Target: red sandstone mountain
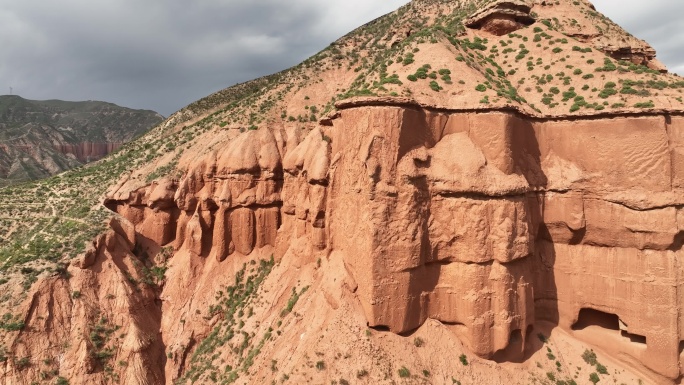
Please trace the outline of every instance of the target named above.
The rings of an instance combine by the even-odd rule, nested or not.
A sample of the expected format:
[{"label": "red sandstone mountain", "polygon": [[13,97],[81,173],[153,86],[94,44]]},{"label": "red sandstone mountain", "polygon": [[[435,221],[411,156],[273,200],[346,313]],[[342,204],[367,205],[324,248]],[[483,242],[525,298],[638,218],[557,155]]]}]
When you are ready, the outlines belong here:
[{"label": "red sandstone mountain", "polygon": [[[71,237],[40,235],[44,252],[61,256],[45,262],[30,251],[40,246],[29,238],[23,246],[11,242],[19,233],[38,234],[39,229],[12,221],[0,234],[7,289],[2,381],[7,384],[66,381],[70,384],[270,384],[274,383],[351,384],[495,384],[680,383],[684,367],[682,352],[681,291],[684,121],[683,78],[667,73],[651,48],[599,14],[588,1],[415,1],[352,32],[295,68],[221,91],[191,105],[115,155],[81,171],[78,177],[100,181],[101,190],[77,184],[67,176],[49,183],[86,191],[87,221],[103,220],[100,202],[111,211],[107,228],[67,265],[54,265],[80,249],[63,246]],[[52,202],[75,202],[71,195],[51,196]],[[57,234],[67,225],[55,219],[50,231]],[[27,191],[41,191],[46,185],[36,184]]]}]

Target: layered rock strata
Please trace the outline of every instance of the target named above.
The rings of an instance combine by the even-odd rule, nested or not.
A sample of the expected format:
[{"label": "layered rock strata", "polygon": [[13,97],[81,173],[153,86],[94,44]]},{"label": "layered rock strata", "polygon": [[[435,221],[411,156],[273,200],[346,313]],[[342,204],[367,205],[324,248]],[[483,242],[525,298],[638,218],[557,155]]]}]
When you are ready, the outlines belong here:
[{"label": "layered rock strata", "polygon": [[464,23],[468,28],[479,29],[500,36],[507,34],[534,23],[535,19],[530,15],[531,7],[523,1],[514,0],[510,1],[497,1],[473,14]]},{"label": "layered rock strata", "polygon": [[55,144],[54,149],[58,152],[65,155],[72,155],[79,161],[85,163],[101,159],[120,148],[124,144],[121,142],[102,142],[98,143],[94,142],[82,142],[75,144]]},{"label": "layered rock strata", "polygon": [[[358,285],[357,293],[370,326],[402,333],[414,330],[430,317],[445,323],[478,356],[496,359],[513,339],[526,339],[537,320],[553,321],[582,338],[585,326],[597,327],[610,352],[632,358],[654,373],[677,379],[682,371],[679,342],[684,339],[679,310],[682,277],[680,264],[683,229],[684,117],[663,115],[589,117],[579,120],[533,119],[511,111],[452,111],[431,109],[405,102],[364,100],[338,105],[340,112],[300,141],[295,131],[262,130],[245,132],[223,149],[198,160],[180,181],[164,180],[125,196],[113,194],[105,204],[134,223],[136,232],[156,246],[168,245],[222,261],[234,253],[246,254],[265,246],[274,246],[277,255],[283,255],[296,239],[304,238],[308,248],[299,254],[310,255],[316,250],[338,251]],[[616,330],[607,328],[600,318],[616,318]]]}]

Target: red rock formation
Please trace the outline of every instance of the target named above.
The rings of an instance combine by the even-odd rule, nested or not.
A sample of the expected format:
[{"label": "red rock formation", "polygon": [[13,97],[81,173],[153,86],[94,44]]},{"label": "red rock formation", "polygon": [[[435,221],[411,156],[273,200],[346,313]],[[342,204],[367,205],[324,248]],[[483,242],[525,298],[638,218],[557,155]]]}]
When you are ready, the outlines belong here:
[{"label": "red rock formation", "polygon": [[464,23],[468,28],[479,29],[498,36],[507,34],[534,23],[534,19],[530,14],[531,7],[525,1],[511,0],[498,0],[475,13]]},{"label": "red rock formation", "polygon": [[68,154],[72,155],[81,162],[85,163],[101,159],[102,158],[115,151],[124,144],[119,142],[105,143],[82,142],[77,144],[54,144],[53,146],[56,151],[62,154],[68,155]]},{"label": "red rock formation", "polygon": [[105,204],[132,222],[140,234],[157,245],[165,245],[175,240],[176,249],[187,248],[192,254],[205,257],[211,255],[220,261],[236,251],[247,256],[256,247],[275,246],[276,232],[280,225],[280,207],[282,203],[280,196],[283,184],[283,171],[277,142],[272,132],[264,131],[250,131],[239,137],[217,153],[211,153],[196,163],[180,181],[163,180],[143,189],[129,193],[126,199],[109,199]]},{"label": "red rock formation", "polygon": [[[523,361],[542,349],[534,337],[549,322],[565,333],[605,352],[655,382],[673,384],[684,372],[680,257],[684,240],[684,157],[684,117],[679,104],[663,104],[681,85],[677,78],[621,63],[622,70],[594,70],[584,86],[593,94],[577,95],[571,77],[535,74],[540,91],[518,87],[533,78],[507,60],[500,61],[512,68],[478,68],[493,57],[470,50],[468,41],[452,42],[435,29],[434,41],[410,52],[424,57],[386,64],[387,88],[380,97],[345,99],[318,124],[285,118],[293,111],[312,110],[314,98],[320,107],[342,89],[343,82],[324,90],[339,75],[353,80],[360,76],[335,65],[340,73],[315,73],[320,80],[292,93],[257,130],[237,130],[230,109],[190,114],[192,120],[169,120],[160,136],[184,129],[193,142],[177,154],[182,177],[143,182],[159,162],[132,172],[106,195],[105,205],[120,215],[108,233],[98,238],[71,270],[92,287],[119,285],[129,298],[105,311],[121,314],[117,323],[131,329],[117,358],[136,360],[136,369],[116,372],[132,383],[174,383],[187,374],[194,355],[225,314],[214,313],[217,299],[242,265],[273,255],[279,270],[268,284],[268,298],[255,300],[264,312],[239,327],[245,342],[252,331],[265,331],[257,349],[271,349],[259,369],[239,368],[244,383],[278,379],[271,360],[292,361],[295,370],[323,345],[347,344],[355,353],[367,326],[384,331],[382,348],[406,348],[386,341],[435,328],[442,339],[459,342],[423,353],[425,362],[450,369],[457,356],[432,357],[457,347],[488,361]],[[553,53],[579,77],[606,58],[597,49],[612,53],[605,43],[620,33],[611,23],[593,14],[585,1],[560,3],[538,0],[532,7],[516,2],[499,1],[475,15],[470,26],[498,35],[531,24],[533,10],[546,27],[522,29],[510,40],[543,38],[572,47]],[[607,100],[598,87],[612,89],[629,79],[610,76],[627,71],[644,77],[661,77],[667,86],[656,102],[638,108],[629,91]],[[151,261],[170,257],[163,285],[156,294],[129,295],[135,265]],[[70,319],[76,306],[56,306],[43,298],[55,291],[62,300],[70,295],[62,283],[52,282],[37,294],[43,312],[54,311],[58,319]],[[81,384],[97,378],[95,363],[82,370],[74,367],[73,360],[84,359],[87,347],[70,350],[69,373],[76,373]],[[435,68],[431,78],[451,89],[438,91],[410,77],[423,62]],[[225,347],[211,356],[214,363],[245,356],[231,334]],[[625,39],[633,62],[652,64],[650,51],[633,39]],[[305,284],[312,284],[304,312],[284,320]],[[560,85],[566,86],[561,103],[530,103]],[[404,19],[384,41],[400,44],[411,34]],[[323,341],[323,334],[340,332],[351,324],[349,341]],[[552,18],[571,8],[581,23]],[[541,45],[528,45],[531,58],[546,55]],[[603,22],[602,33],[585,29],[592,21]],[[354,40],[330,48],[342,50],[364,42]],[[467,29],[466,34],[484,44],[481,32]],[[415,1],[410,8],[414,9],[443,2]],[[274,332],[292,333],[285,342],[275,341]],[[494,74],[507,82],[490,90]],[[95,314],[79,313],[75,319],[94,320]],[[393,361],[383,378],[389,382],[395,368]],[[471,377],[472,383],[487,383],[491,377]],[[105,291],[88,293],[99,304]],[[591,47],[570,41],[572,36],[591,43]],[[397,90],[418,99],[392,97]],[[137,307],[146,308],[144,320],[138,319]],[[5,378],[19,378],[12,366]],[[580,23],[586,36],[572,32]],[[363,352],[375,358],[375,345]],[[448,14],[433,8],[432,17]],[[290,321],[289,329],[272,329]],[[53,337],[40,334],[48,346]],[[302,382],[315,381],[300,372]],[[490,382],[507,383],[504,376]],[[461,81],[447,80],[449,72]],[[487,362],[482,367],[501,368]]]},{"label": "red rock formation", "polygon": [[603,346],[618,355],[628,355],[654,372],[673,379],[681,374],[678,341],[684,339],[680,330],[678,305],[682,300],[676,288],[681,285],[677,260],[681,251],[683,226],[679,212],[684,173],[679,153],[684,144],[684,118],[656,115],[580,119],[531,119],[513,112],[436,111],[402,101],[397,105],[369,100],[337,106],[342,110],[327,130],[332,142],[317,128],[298,144],[296,139],[281,146],[269,130],[250,131],[199,162],[178,183],[163,181],[130,195],[127,200],[109,200],[108,205],[130,220],[141,235],[161,246],[176,240],[176,248],[223,261],[234,253],[249,254],[255,248],[273,245],[281,256],[301,238],[308,245],[302,256],[324,248],[344,256],[344,262],[358,285],[357,293],[370,325],[401,333],[414,330],[431,317],[449,325],[470,350],[483,357],[491,357],[508,346],[511,336],[519,333],[525,339],[536,320],[552,320],[571,332],[584,308],[615,315],[628,335],[645,337],[645,347],[639,351],[630,340]]},{"label": "red rock formation", "polygon": [[604,119],[531,121],[508,113],[440,113],[388,106],[346,109],[335,122],[333,156],[339,159],[331,186],[332,247],[344,251],[357,282],[369,323],[401,333],[416,328],[428,317],[459,326],[458,331],[469,347],[486,358],[507,345],[512,332],[525,330],[537,319],[549,319],[570,330],[584,307],[618,315],[631,334],[646,337],[646,349],[635,351],[630,342],[604,347],[618,353],[631,355],[653,371],[674,379],[680,375],[678,342],[683,338],[674,310],[681,301],[676,289],[680,284],[675,261],[681,249],[681,231],[676,208],[680,203],[678,161],[680,118],[651,116]]}]

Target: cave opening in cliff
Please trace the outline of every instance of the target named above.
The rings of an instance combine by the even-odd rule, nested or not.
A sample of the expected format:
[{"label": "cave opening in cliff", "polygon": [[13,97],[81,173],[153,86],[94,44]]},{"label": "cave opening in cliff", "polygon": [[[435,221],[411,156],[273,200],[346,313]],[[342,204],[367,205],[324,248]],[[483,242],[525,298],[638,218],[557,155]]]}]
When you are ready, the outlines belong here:
[{"label": "cave opening in cliff", "polygon": [[631,343],[646,344],[646,337],[638,334],[629,333],[627,329],[627,325],[621,321],[618,315],[604,312],[589,308],[582,308],[579,313],[578,320],[572,326],[572,330],[578,331],[593,327],[599,327],[605,332],[610,332],[628,339]]},{"label": "cave opening in cliff", "polygon": [[383,325],[380,325],[372,326],[369,325],[368,327],[376,331],[383,332],[389,332],[392,330],[388,327],[390,326]]},{"label": "cave opening in cliff", "polygon": [[578,319],[572,326],[572,330],[581,330],[591,326],[598,326],[604,329],[619,331],[619,318],[616,314],[607,313],[589,308],[581,308]]}]

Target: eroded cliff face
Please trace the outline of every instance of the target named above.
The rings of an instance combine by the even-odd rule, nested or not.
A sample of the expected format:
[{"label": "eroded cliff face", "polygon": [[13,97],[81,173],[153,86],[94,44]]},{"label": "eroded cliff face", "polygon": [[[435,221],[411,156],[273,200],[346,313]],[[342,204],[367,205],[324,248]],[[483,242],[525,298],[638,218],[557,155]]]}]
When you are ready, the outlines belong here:
[{"label": "eroded cliff face", "polygon": [[[194,164],[179,181],[163,180],[133,192],[114,191],[105,204],[133,223],[139,242],[152,255],[162,246],[172,245],[177,259],[183,258],[191,271],[198,262],[215,266],[236,256],[271,250],[278,259],[295,248],[301,263],[311,262],[321,253],[341,258],[358,288],[355,292],[369,325],[401,334],[415,330],[430,318],[444,323],[475,355],[496,360],[523,357],[522,347],[511,353],[509,344],[528,339],[536,321],[549,320],[584,340],[641,365],[643,371],[675,380],[682,374],[680,304],[682,234],[684,117],[663,115],[606,116],[576,120],[527,118],[513,111],[440,111],[401,101],[394,103],[361,100],[339,105],[340,112],[330,123],[303,136],[297,130],[249,131]],[[189,308],[172,309],[185,300],[173,298],[160,308],[164,343],[190,349],[187,343],[163,326],[187,313]],[[203,286],[201,275],[167,278],[166,290]],[[180,377],[185,362],[167,362],[166,380]]]},{"label": "eroded cliff face", "polygon": [[330,149],[320,130],[313,130],[301,141],[298,131],[249,131],[239,136],[220,151],[213,152],[198,160],[180,181],[162,180],[142,189],[131,192],[116,191],[104,204],[131,221],[142,236],[154,245],[166,245],[172,242],[176,250],[185,249],[197,256],[212,257],[221,262],[235,252],[248,256],[254,249],[268,245],[276,247],[278,237],[290,237],[311,236],[312,244],[321,249],[326,248],[325,220]]},{"label": "eroded cliff face", "polygon": [[[340,160],[334,166],[331,199],[333,247],[343,249],[360,285],[359,295],[371,325],[386,326],[399,334],[416,328],[429,317],[450,324],[476,354],[489,358],[508,345],[510,336],[525,335],[529,326],[539,319],[551,320],[570,330],[586,322],[608,328],[605,323],[613,316],[622,334],[601,336],[591,335],[594,342],[618,354],[630,355],[650,369],[674,380],[681,372],[679,342],[682,338],[679,312],[681,276],[681,149],[681,117],[657,116],[596,118],[577,121],[531,121],[506,112],[479,113],[437,112],[390,106],[346,109],[335,123],[333,152]],[[356,226],[358,230],[349,238],[348,231]]]},{"label": "eroded cliff face", "polygon": [[161,310],[156,304],[158,294],[149,287],[137,283],[152,278],[144,273],[145,261],[136,242],[137,235],[133,225],[122,219],[110,221],[108,231],[91,242],[86,253],[69,268],[42,280],[31,292],[28,298],[19,310],[24,317],[20,320],[24,325],[18,334],[9,336],[3,341],[1,379],[4,384],[30,384],[36,381],[55,381],[60,373],[72,383],[85,384],[116,382],[135,384],[164,384],[163,366],[166,358],[159,328]]},{"label": "eroded cliff face", "polygon": [[83,143],[71,144],[55,144],[54,146],[55,150],[65,155],[72,155],[80,162],[85,163],[98,160],[110,154],[120,148],[123,144],[123,142],[98,143],[92,142],[81,142]]}]

